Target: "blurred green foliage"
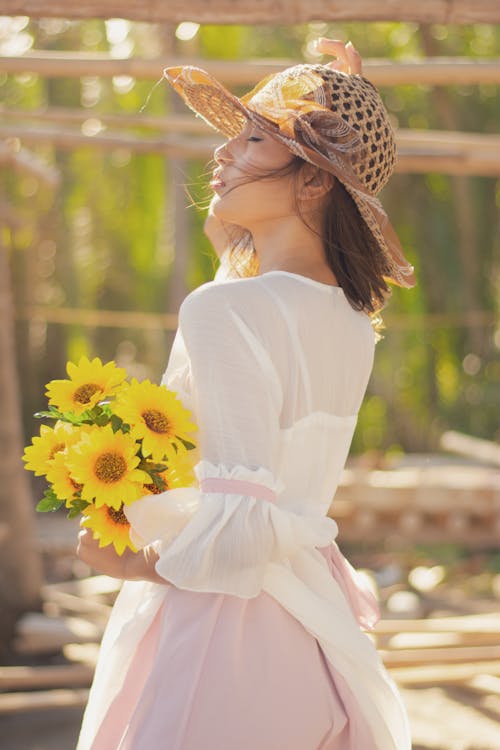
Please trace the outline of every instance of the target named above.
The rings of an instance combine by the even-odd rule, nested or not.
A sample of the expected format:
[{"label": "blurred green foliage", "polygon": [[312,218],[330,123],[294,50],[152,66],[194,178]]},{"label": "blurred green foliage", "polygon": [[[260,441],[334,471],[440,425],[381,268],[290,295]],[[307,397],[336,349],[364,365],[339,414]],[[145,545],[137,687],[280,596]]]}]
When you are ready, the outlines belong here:
[{"label": "blurred green foliage", "polygon": [[[66,360],[87,354],[116,359],[134,374],[158,379],[165,366],[173,333],[152,328],[93,327],[77,323],[62,325],[24,316],[29,305],[158,313],[176,312],[179,290],[178,259],[185,256],[183,293],[214,276],[215,256],[202,232],[203,213],[181,204],[173,183],[185,183],[187,191],[202,203],[205,164],[198,162],[171,164],[159,155],[139,155],[119,146],[107,152],[85,146],[68,152],[48,145],[35,150],[42,160],[57,167],[63,180],[58,188],[50,189],[32,174],[3,170],[0,198],[17,217],[2,227],[2,242],[10,254],[17,316],[16,333],[26,432],[32,433],[31,413],[44,406],[43,385],[49,379],[62,376]],[[395,175],[382,197],[408,255],[417,266],[419,285],[412,292],[396,289],[384,315],[386,330],[377,348],[376,365],[355,435],[354,450],[434,450],[442,430],[455,429],[486,438],[498,438],[498,383],[500,379],[498,309],[500,279],[498,266],[500,182],[492,178],[463,178],[431,173],[426,175]],[[118,56],[161,54],[234,60],[258,58],[311,59],[310,41],[320,35],[353,40],[365,57],[420,58],[427,55],[493,57],[499,48],[500,29],[490,26],[421,28],[409,23],[313,24],[286,27],[202,26],[190,41],[178,41],[173,29],[123,22],[4,19],[0,25],[0,53],[19,54],[27,49],[105,51]],[[0,75],[0,98],[6,107],[27,110],[46,106],[87,107],[90,119],[100,113],[164,114],[173,107],[167,87],[127,78],[45,79],[34,74]],[[495,86],[398,86],[381,91],[396,124],[406,128],[496,132],[500,114],[500,101]],[[175,210],[185,217],[185,239],[175,237]],[[138,126],[136,134],[148,132]]]}]

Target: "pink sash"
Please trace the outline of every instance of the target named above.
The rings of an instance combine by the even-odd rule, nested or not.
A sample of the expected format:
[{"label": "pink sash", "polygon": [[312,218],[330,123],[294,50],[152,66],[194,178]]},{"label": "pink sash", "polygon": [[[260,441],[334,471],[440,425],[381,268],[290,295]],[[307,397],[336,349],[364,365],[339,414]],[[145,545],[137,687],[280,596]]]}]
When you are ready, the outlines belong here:
[{"label": "pink sash", "polygon": [[[333,540],[328,546],[316,548],[326,559],[330,573],[339,585],[361,628],[372,630],[380,618],[380,610],[376,597],[367,584],[341,552],[336,542]],[[243,480],[212,477],[200,480],[200,489],[204,492],[211,492],[230,493],[248,495],[271,502],[276,502],[276,492],[265,485]]]}]

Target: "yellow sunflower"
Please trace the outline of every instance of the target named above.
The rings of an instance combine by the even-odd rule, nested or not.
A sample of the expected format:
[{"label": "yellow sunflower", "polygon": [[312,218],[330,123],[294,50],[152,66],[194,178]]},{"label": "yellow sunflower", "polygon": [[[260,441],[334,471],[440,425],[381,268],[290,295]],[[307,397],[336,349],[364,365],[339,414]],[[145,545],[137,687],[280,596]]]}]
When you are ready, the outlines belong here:
[{"label": "yellow sunflower", "polygon": [[68,456],[66,451],[61,451],[56,454],[51,462],[51,466],[46,475],[47,480],[52,486],[52,488],[57,498],[65,501],[67,506],[70,507],[71,502],[74,498],[75,494],[82,489],[82,485],[74,481],[67,465]]},{"label": "yellow sunflower", "polygon": [[191,432],[198,428],[190,421],[191,413],[183,405],[181,401],[174,392],[145,380],[139,383],[136,379],[132,379],[131,384],[123,389],[118,395],[114,407],[114,411],[123,421],[131,426],[131,433],[136,440],[142,440],[142,452],[145,457],[151,456],[154,461],[162,461],[166,455],[168,460],[175,460],[177,453],[174,446],[181,452],[186,450],[180,438],[192,442]]},{"label": "yellow sunflower", "polygon": [[143,495],[143,484],[149,480],[148,474],[136,468],[141,460],[136,454],[138,446],[132,436],[119,431],[114,433],[109,424],[104,427],[93,427],[82,435],[82,439],[68,450],[67,465],[74,481],[82,485],[81,496],[84,500],[95,502],[96,506],[108,505],[118,510],[123,502],[129,504]]},{"label": "yellow sunflower", "polygon": [[73,412],[77,415],[88,409],[92,408],[100,401],[109,396],[116,394],[126,377],[126,371],[116,366],[113,361],[103,365],[99,358],[94,358],[91,362],[87,357],[82,357],[77,365],[71,362],[67,363],[67,372],[70,379],[60,380],[54,380],[48,383],[46,394],[49,399],[49,403],[63,412]]},{"label": "yellow sunflower", "polygon": [[124,513],[122,504],[117,508],[111,507],[104,505],[98,508],[94,504],[90,504],[85,510],[81,522],[81,526],[91,529],[95,540],[99,540],[99,548],[113,544],[117,554],[121,556],[126,548],[130,548],[133,552],[137,552],[137,548],[135,547],[130,539],[129,533],[130,525]]},{"label": "yellow sunflower", "polygon": [[32,438],[32,445],[25,448],[23,459],[25,462],[25,468],[34,472],[36,476],[46,475],[52,465],[55,456],[79,439],[80,429],[64,422],[58,421],[53,428],[45,425],[40,426],[40,435]]},{"label": "yellow sunflower", "polygon": [[165,483],[165,487],[162,489],[159,488],[151,481],[143,485],[144,494],[157,494],[176,487],[187,487],[193,484],[195,477],[192,464],[187,453],[181,453],[176,456],[175,460],[168,465],[167,469],[162,472],[157,473]]}]

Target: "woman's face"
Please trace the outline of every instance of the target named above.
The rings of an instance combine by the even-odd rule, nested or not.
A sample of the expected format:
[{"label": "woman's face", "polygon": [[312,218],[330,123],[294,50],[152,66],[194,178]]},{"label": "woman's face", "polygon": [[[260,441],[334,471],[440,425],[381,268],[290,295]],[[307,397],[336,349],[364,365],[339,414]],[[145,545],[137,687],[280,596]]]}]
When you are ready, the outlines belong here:
[{"label": "woman's face", "polygon": [[275,171],[286,167],[293,161],[293,156],[289,150],[255,125],[248,122],[242,132],[215,151],[214,156],[217,166],[210,184],[215,194],[212,204],[213,213],[223,221],[239,225],[251,231],[259,223],[284,218],[296,213],[295,182],[293,173],[274,175]]}]

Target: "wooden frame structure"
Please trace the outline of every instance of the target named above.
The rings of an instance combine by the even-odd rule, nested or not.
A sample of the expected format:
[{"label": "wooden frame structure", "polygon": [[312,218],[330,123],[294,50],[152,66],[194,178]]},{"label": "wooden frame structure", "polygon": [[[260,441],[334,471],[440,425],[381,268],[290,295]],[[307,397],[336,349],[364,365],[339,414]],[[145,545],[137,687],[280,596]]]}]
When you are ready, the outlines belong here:
[{"label": "wooden frame structure", "polygon": [[[403,21],[450,24],[493,23],[500,21],[500,5],[497,0],[412,0],[403,4],[396,0],[379,3],[372,0],[259,0],[250,4],[243,0],[160,0],[83,0],[77,4],[52,0],[3,0],[2,13],[9,15],[27,15],[34,18],[59,17],[74,19],[123,17],[130,20],[174,24],[187,20],[203,23],[228,24],[289,24],[315,21]],[[106,149],[122,147],[138,153],[160,153],[185,158],[208,158],[215,141],[204,136],[204,125],[198,121],[177,115],[161,118],[103,115],[91,110],[51,110],[33,112],[0,112],[11,124],[0,126],[0,137],[7,142],[40,144],[51,143],[60,148],[71,149],[86,145]],[[500,139],[490,135],[412,131],[399,131],[399,171],[418,173],[437,171],[453,175],[496,176],[500,174]],[[22,56],[0,58],[0,70],[8,74],[33,73],[47,77],[118,76],[158,80],[163,68],[179,62],[168,58],[137,58],[115,59],[108,55],[35,51]],[[365,60],[366,76],[378,86],[413,85],[460,85],[500,83],[500,59],[472,60],[465,58],[430,58],[410,61]],[[250,86],[265,76],[289,65],[293,61],[227,61],[186,59],[182,61],[203,67],[229,86],[243,85]],[[155,138],[128,132],[130,128],[153,129],[170,135]],[[89,120],[93,121],[94,132],[89,134],[88,129]],[[36,128],[25,125],[27,120],[37,122]]]},{"label": "wooden frame structure", "polygon": [[379,3],[372,0],[309,0],[255,0],[251,3],[246,0],[189,0],[189,4],[184,0],[80,0],[77,4],[63,0],[2,0],[2,15],[24,15],[34,17],[59,17],[75,19],[96,18],[124,18],[137,21],[172,23],[187,21],[216,24],[296,24],[314,21],[407,21],[419,23],[456,24],[495,23],[500,22],[500,5],[497,0],[405,0],[385,0]]},{"label": "wooden frame structure", "polygon": [[[118,59],[105,54],[75,52],[67,53],[37,50],[18,57],[12,56],[0,57],[0,70],[5,73],[18,74],[29,72],[48,77],[59,78],[68,78],[86,76],[110,77],[115,76],[129,76],[140,79],[159,80],[164,68],[178,64],[179,60],[166,57],[156,58],[142,58],[134,57]],[[472,59],[461,57],[433,57],[431,58],[392,62],[384,59],[366,59],[363,65],[367,76],[376,86],[415,85],[449,85],[500,84],[500,59]],[[255,82],[292,64],[293,60],[265,60],[239,61],[187,59],[183,63],[202,67],[228,86],[253,86]]]},{"label": "wooden frame structure", "polygon": [[[67,150],[87,145],[102,149],[125,148],[136,153],[158,153],[180,157],[208,159],[217,139],[202,121],[175,113],[163,118],[144,115],[103,115],[92,109],[55,108],[29,111],[0,109],[0,115],[11,123],[0,126],[0,138],[33,144],[49,143]],[[498,176],[500,172],[500,139],[494,135],[402,130],[398,132],[399,150],[398,172],[421,173],[437,171],[452,175]],[[106,55],[48,52],[37,51],[20,57],[0,57],[0,69],[9,74],[33,73],[49,77],[113,76],[126,75],[136,78],[158,80],[164,68],[176,61],[168,58],[138,58],[116,59]],[[365,74],[378,86],[391,86],[403,84],[435,85],[500,84],[500,59],[482,60],[440,57],[395,63],[385,60],[365,60]],[[249,87],[264,76],[282,69],[293,61],[225,61],[192,59],[184,62],[204,67],[228,86],[244,85]],[[155,137],[133,133],[137,128],[169,134]],[[94,133],[86,133],[85,124],[93,122]],[[26,122],[37,123],[37,127],[28,126]]]}]

